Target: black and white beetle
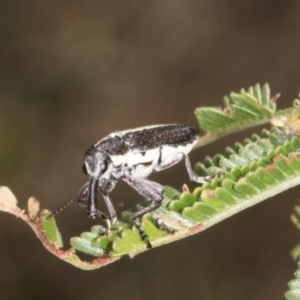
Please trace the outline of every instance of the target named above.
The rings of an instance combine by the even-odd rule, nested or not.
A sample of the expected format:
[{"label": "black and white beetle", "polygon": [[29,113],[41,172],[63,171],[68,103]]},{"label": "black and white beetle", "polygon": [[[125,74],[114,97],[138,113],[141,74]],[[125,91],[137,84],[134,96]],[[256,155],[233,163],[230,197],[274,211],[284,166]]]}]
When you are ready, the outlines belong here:
[{"label": "black and white beetle", "polygon": [[[204,183],[209,181],[210,177],[199,177],[193,172],[188,154],[191,150],[197,141],[199,132],[197,129],[175,124],[168,125],[157,125],[144,127],[123,131],[117,131],[110,134],[93,145],[85,154],[83,168],[84,173],[88,175],[90,179],[79,191],[77,200],[81,206],[86,209],[88,216],[92,218],[99,217],[106,221],[107,232],[116,220],[116,213],[109,193],[112,191],[119,179],[122,179],[140,194],[145,197],[154,201],[151,205],[132,214],[132,218],[136,227],[138,228],[143,238],[146,238],[141,228],[139,218],[145,214],[153,211],[161,205],[163,198],[164,187],[157,183],[146,179],[153,172],[159,172],[172,166],[184,159],[189,176],[191,180],[200,183]],[[109,217],[104,213],[97,209],[97,195],[99,189],[101,192],[109,212]]]}]

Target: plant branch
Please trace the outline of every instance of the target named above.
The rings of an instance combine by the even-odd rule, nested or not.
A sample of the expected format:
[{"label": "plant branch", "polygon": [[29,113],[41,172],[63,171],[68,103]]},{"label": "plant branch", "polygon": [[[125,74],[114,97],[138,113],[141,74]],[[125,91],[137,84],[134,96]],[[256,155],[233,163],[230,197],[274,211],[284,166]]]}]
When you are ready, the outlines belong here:
[{"label": "plant branch", "polygon": [[[299,100],[294,102],[294,109],[276,111],[275,97],[271,98],[268,85],[261,88],[257,85],[247,90],[241,90],[240,94],[233,93],[225,99],[225,106],[224,110],[213,108],[199,108],[196,112],[200,127],[208,132],[199,140],[198,147],[230,133],[264,123],[271,119],[276,126],[268,130],[263,130],[261,135],[253,135],[242,143],[238,143],[232,148],[227,147],[224,154],[206,158],[203,163],[197,163],[196,172],[201,176],[206,176],[210,174],[223,174],[202,186],[198,186],[191,193],[186,185],[180,193],[171,187],[165,187],[165,195],[162,206],[155,213],[167,228],[173,228],[175,232],[171,233],[159,224],[156,218],[149,214],[143,216],[141,221],[142,227],[148,236],[153,248],[175,241],[200,232],[241,211],[288,189],[300,183],[300,135]],[[71,249],[63,250],[62,238],[53,216],[46,209],[39,213],[39,202],[33,198],[29,198],[27,212],[17,207],[17,200],[7,187],[0,187],[0,210],[12,214],[27,223],[32,229],[48,251],[67,262],[79,268],[86,270],[92,270],[113,262],[127,254],[132,257],[147,250],[146,246],[140,236],[139,232],[133,225],[130,215],[124,212],[121,219],[112,226],[110,233],[106,236],[104,227],[100,225],[94,226],[91,231],[82,233],[80,237],[71,238]],[[81,252],[97,257],[89,262],[80,259],[76,252]],[[148,206],[150,201],[145,201],[142,206]]]}]

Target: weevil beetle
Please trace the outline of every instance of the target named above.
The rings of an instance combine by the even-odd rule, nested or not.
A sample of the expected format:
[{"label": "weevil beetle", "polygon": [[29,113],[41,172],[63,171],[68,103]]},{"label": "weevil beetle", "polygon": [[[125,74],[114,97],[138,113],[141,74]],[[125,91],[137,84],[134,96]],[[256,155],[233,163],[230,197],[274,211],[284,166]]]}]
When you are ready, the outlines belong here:
[{"label": "weevil beetle", "polygon": [[[79,191],[77,199],[81,207],[85,208],[90,218],[99,217],[106,221],[107,231],[109,231],[111,226],[116,220],[116,212],[112,203],[110,193],[120,179],[124,181],[140,194],[153,201],[151,205],[132,214],[132,218],[143,238],[143,232],[138,219],[145,214],[153,211],[161,205],[163,198],[164,187],[157,183],[146,179],[153,172],[158,172],[168,168],[185,159],[185,163],[190,179],[199,183],[206,183],[211,177],[199,177],[193,172],[188,154],[198,140],[199,130],[181,125],[171,124],[169,125],[157,125],[144,127],[123,131],[116,131],[92,145],[85,154],[83,168],[84,173],[88,175],[90,179]],[[109,212],[109,216],[97,209],[97,196],[98,190],[100,190]]]}]

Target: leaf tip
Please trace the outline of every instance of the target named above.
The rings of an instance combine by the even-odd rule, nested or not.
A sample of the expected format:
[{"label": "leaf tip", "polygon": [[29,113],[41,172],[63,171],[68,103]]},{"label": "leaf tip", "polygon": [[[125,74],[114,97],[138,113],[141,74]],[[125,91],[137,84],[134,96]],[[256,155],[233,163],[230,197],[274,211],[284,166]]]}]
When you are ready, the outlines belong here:
[{"label": "leaf tip", "polygon": [[5,186],[0,186],[0,209],[3,208],[3,210],[10,210],[18,208],[17,205],[17,199],[9,188]]}]

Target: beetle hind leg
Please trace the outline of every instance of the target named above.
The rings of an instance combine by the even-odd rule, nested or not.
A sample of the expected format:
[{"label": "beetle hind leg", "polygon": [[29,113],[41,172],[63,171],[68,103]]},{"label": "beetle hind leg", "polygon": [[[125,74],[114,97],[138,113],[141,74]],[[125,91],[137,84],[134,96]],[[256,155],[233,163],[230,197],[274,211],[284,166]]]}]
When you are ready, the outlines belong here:
[{"label": "beetle hind leg", "polygon": [[189,155],[185,155],[185,162],[186,168],[188,172],[190,179],[190,180],[195,182],[204,184],[205,183],[209,182],[214,176],[204,176],[202,177],[197,175],[193,170],[192,165],[191,167],[191,162],[188,156]]},{"label": "beetle hind leg", "polygon": [[203,184],[210,181],[214,176],[207,176],[201,177],[196,174],[193,170],[190,160],[187,154],[181,152],[174,155],[171,155],[167,157],[158,164],[154,169],[154,171],[161,171],[170,167],[176,164],[182,160],[183,159],[185,159],[185,164],[191,181],[197,182]]}]

